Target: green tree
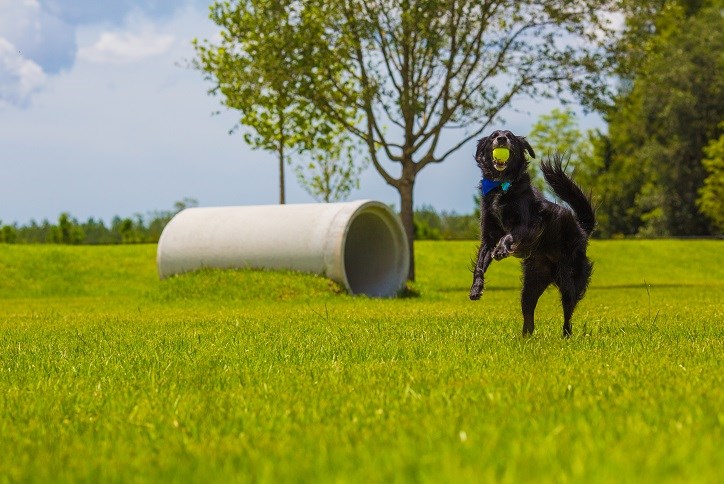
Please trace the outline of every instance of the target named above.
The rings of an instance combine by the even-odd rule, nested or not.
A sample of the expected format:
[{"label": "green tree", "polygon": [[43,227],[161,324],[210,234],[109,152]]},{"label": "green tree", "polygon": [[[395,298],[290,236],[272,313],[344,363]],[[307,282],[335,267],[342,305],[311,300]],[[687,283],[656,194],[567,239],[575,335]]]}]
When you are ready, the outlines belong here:
[{"label": "green tree", "polygon": [[184,197],[183,199],[178,201],[174,202],[174,211],[170,214],[172,216],[188,208],[198,207],[199,203],[197,199],[190,197]]},{"label": "green tree", "polygon": [[[300,76],[301,63],[305,62],[302,53],[307,35],[300,27],[300,2],[296,0],[240,0],[235,2],[217,2],[212,5],[210,17],[221,29],[221,40],[217,43],[195,39],[193,43],[197,56],[191,65],[205,73],[206,78],[215,84],[209,93],[222,96],[224,106],[240,111],[239,125],[248,129],[243,132],[245,142],[254,148],[276,152],[279,169],[279,203],[285,203],[285,165],[289,163],[291,155],[311,152],[313,167],[322,177],[299,177],[300,182],[313,194],[326,192],[331,198],[338,186],[340,195],[357,181],[349,163],[337,166],[336,156],[344,149],[328,150],[330,146],[347,146],[351,141],[338,126],[337,121],[330,119],[312,103],[299,95],[304,79]],[[350,122],[351,110],[341,110],[344,121]],[[345,176],[324,177],[331,171]]]},{"label": "green tree", "polygon": [[50,230],[50,241],[54,243],[65,244],[80,244],[84,238],[83,230],[75,219],[71,218],[67,212],[62,212],[59,217],[57,226],[52,226]]},{"label": "green tree", "polygon": [[[703,185],[699,190],[699,198],[697,202],[702,213],[709,217],[719,234],[724,233],[724,133],[717,139],[711,140],[704,150],[706,156],[702,162],[707,174]],[[720,123],[720,130],[724,132],[724,123]]]},{"label": "green tree", "polygon": [[[416,176],[428,165],[443,162],[452,153],[474,140],[498,120],[501,110],[521,96],[554,96],[570,89],[577,93],[588,93],[601,85],[602,62],[596,57],[596,48],[606,33],[603,10],[610,2],[592,1],[406,0],[310,0],[303,3],[300,26],[308,38],[303,53],[308,81],[300,85],[308,90],[302,95],[326,114],[344,125],[367,149],[371,162],[381,177],[399,192],[401,217],[410,243],[410,280],[415,276],[413,207]],[[443,132],[462,127],[455,143],[442,142]],[[351,123],[347,113],[351,106],[361,115],[361,123]]]},{"label": "green tree", "polygon": [[90,217],[81,227],[83,231],[84,235],[83,243],[95,245],[98,244],[107,244],[113,242],[110,231],[101,219],[95,220],[94,218]]},{"label": "green tree", "polygon": [[[571,166],[576,172],[577,181],[587,187],[591,182],[590,172],[596,169],[596,159],[594,155],[594,140],[596,136],[592,129],[584,133],[579,130],[574,112],[570,110],[553,109],[550,113],[541,115],[533,126],[528,136],[529,141],[540,158],[549,157],[556,153],[560,153],[567,157]],[[537,163],[531,162],[530,171],[535,184],[540,188],[545,189],[544,182]]]},{"label": "green tree", "polygon": [[618,71],[622,78],[620,93],[606,112],[609,125],[608,150],[602,161],[603,169],[598,179],[597,193],[601,193],[601,206],[599,210],[599,227],[607,234],[636,234],[645,236],[698,235],[710,233],[710,224],[697,205],[698,194],[706,175],[702,161],[704,147],[709,140],[718,138],[720,131],[717,126],[724,116],[724,76],[724,33],[720,1],[670,2],[645,2],[631,9],[627,22],[627,31],[615,50],[618,60]]},{"label": "green tree", "polygon": [[[359,188],[359,180],[362,170],[366,167],[366,163],[357,161],[361,158],[356,145],[340,131],[333,142],[326,141],[306,155],[310,158],[309,163],[297,165],[296,170],[298,181],[312,197],[319,201],[332,202],[346,199],[354,188]],[[337,141],[343,136],[346,140],[343,144]]]},{"label": "green tree", "polygon": [[154,243],[158,242],[165,227],[174,216],[186,208],[190,208],[197,207],[199,203],[197,199],[189,197],[184,197],[183,199],[175,202],[174,205],[173,210],[159,211],[153,211],[148,214],[148,222],[145,228],[145,242]]},{"label": "green tree", "polygon": [[116,230],[120,235],[120,242],[124,244],[130,244],[143,242],[143,236],[137,224],[130,218],[124,218],[119,220]]},{"label": "green tree", "polygon": [[2,242],[11,244],[16,243],[18,238],[17,229],[14,225],[3,225],[0,220],[0,242]]},{"label": "green tree", "polygon": [[442,239],[443,220],[433,207],[425,204],[424,206],[415,211],[414,224],[416,240],[438,240]]}]

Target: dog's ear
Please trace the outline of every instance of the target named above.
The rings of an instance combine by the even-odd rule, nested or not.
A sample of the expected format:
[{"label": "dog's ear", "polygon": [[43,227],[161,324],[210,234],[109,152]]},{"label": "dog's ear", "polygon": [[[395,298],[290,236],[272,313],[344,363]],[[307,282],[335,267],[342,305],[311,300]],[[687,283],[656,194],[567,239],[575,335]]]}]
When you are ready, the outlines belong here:
[{"label": "dog's ear", "polygon": [[518,141],[520,142],[523,148],[524,153],[527,152],[530,157],[534,159],[536,158],[535,152],[534,151],[529,143],[526,139],[526,138],[521,136],[517,136]]},{"label": "dog's ear", "polygon": [[492,141],[490,136],[484,137],[479,140],[477,146],[475,157],[476,162],[480,165],[482,164],[484,157],[485,150],[488,148]]}]

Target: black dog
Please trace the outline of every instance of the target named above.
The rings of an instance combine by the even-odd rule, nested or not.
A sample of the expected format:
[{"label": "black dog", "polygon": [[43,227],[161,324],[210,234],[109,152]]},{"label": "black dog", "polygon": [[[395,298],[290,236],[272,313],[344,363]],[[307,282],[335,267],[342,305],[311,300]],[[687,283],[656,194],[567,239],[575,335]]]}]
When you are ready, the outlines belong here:
[{"label": "black dog", "polygon": [[[481,205],[481,239],[469,299],[476,300],[481,297],[484,287],[484,274],[493,259],[500,260],[511,255],[522,258],[523,282],[521,299],[523,318],[523,334],[528,335],[534,332],[534,313],[539,297],[552,282],[560,289],[564,315],[563,336],[571,335],[571,317],[575,307],[586,291],[592,271],[592,264],[586,255],[588,239],[595,226],[595,216],[590,200],[563,171],[561,155],[556,155],[552,161],[540,163],[546,181],[556,195],[570,206],[573,211],[549,201],[532,185],[527,169],[526,153],[535,159],[535,153],[525,138],[516,136],[509,131],[496,131],[478,142],[475,159],[483,174]],[[504,150],[496,150],[499,159],[494,159],[493,152],[496,148],[508,148],[510,157],[505,162]]]}]

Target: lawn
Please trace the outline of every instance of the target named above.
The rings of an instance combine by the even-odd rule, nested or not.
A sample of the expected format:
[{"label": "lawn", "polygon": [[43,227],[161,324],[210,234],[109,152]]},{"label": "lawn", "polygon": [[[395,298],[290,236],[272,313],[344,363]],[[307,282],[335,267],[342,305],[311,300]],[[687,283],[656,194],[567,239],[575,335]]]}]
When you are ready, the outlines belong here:
[{"label": "lawn", "polygon": [[535,482],[722,482],[723,474],[724,378],[724,241],[593,241],[589,254],[596,263],[591,288],[574,315],[572,339],[561,339],[562,316],[557,294],[552,288],[540,300],[534,337],[521,338],[518,261],[508,260],[491,264],[482,300],[468,301],[474,242],[421,242],[416,245],[418,277],[410,297],[383,301],[349,296],[321,276],[253,271],[207,271],[159,281],[155,271],[155,246],[0,246],[0,481],[80,481],[443,482],[466,481]]}]

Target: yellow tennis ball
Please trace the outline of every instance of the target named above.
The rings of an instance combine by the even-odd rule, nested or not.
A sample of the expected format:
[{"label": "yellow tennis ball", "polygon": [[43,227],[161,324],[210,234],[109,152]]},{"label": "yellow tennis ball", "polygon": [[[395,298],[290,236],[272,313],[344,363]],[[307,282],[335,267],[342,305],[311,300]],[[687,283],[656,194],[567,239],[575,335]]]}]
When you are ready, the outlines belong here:
[{"label": "yellow tennis ball", "polygon": [[507,148],[495,148],[493,151],[493,156],[496,161],[501,161],[506,162],[508,159],[510,155],[510,150]]}]

